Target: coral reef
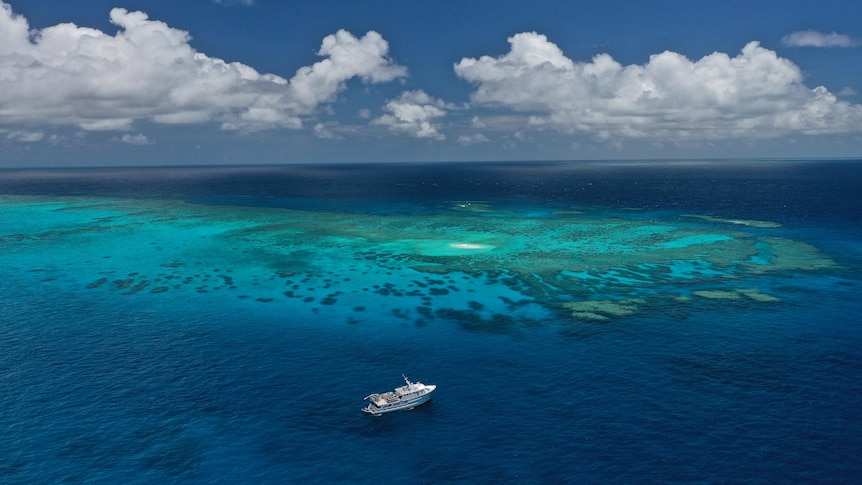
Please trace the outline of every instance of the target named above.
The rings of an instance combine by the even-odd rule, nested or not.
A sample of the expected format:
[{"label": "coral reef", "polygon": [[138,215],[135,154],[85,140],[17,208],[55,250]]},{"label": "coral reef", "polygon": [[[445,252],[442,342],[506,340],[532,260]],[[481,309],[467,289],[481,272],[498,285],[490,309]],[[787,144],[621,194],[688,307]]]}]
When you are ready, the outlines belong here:
[{"label": "coral reef", "polygon": [[[527,321],[538,306],[556,315],[592,322],[625,318],[665,304],[711,300],[744,303],[779,303],[781,299],[757,289],[748,279],[774,274],[839,270],[839,265],[817,248],[770,231],[780,226],[766,221],[725,219],[695,215],[659,218],[603,216],[600,209],[580,207],[552,212],[498,210],[491,202],[452,202],[441,210],[418,214],[371,214],[270,208],[197,205],[174,201],[134,201],[69,198],[61,201],[18,197],[1,200],[11,215],[27,222],[28,211],[55,218],[43,225],[20,223],[13,233],[0,234],[0,249],[7,254],[43,254],[48,249],[58,252],[56,266],[73,268],[85,288],[94,291],[117,291],[126,295],[231,292],[234,300],[293,305],[315,312],[340,307],[383,310],[394,297],[401,316],[425,322],[437,318],[454,319],[471,329],[509,329],[514,314]],[[81,262],[66,262],[61,254],[74,254]],[[352,315],[351,323],[361,323],[359,315]]]}]

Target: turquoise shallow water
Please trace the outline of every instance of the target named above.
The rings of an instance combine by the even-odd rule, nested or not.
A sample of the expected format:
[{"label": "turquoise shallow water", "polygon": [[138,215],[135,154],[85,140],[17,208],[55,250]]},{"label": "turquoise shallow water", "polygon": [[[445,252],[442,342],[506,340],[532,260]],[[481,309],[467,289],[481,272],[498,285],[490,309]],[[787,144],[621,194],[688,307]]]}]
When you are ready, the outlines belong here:
[{"label": "turquoise shallow water", "polygon": [[[370,482],[385,478],[414,483],[469,482],[763,482],[852,481],[862,475],[859,461],[862,348],[860,277],[859,165],[833,162],[827,165],[789,164],[702,168],[633,166],[626,170],[560,165],[437,166],[289,167],[234,169],[7,172],[0,177],[0,298],[0,391],[5,438],[0,443],[0,476],[3,482]],[[363,396],[399,385],[401,373],[439,386],[434,401],[411,412],[371,419],[359,412]]]}]

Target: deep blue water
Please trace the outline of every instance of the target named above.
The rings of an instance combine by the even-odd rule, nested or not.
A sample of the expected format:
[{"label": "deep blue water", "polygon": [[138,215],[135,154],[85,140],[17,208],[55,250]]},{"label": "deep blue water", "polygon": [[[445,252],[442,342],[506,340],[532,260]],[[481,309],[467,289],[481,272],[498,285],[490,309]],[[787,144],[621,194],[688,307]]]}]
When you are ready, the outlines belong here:
[{"label": "deep blue water", "polygon": [[[43,203],[81,198],[151,202],[177,199],[207,208],[287,209],[383,216],[436,214],[452,200],[485,201],[515,213],[549,217],[559,207],[596,207],[602,216],[668,220],[688,214],[779,222],[772,234],[813,245],[841,266],[823,271],[781,271],[747,281],[780,297],[779,305],[716,301],[693,307],[666,305],[604,323],[577,323],[558,317],[521,318],[501,328],[474,327],[459,314],[427,320],[400,311],[398,300],[390,297],[392,312],[368,315],[359,323],[349,323],[357,305],[335,305],[314,316],[293,313],[278,301],[259,304],[213,292],[124,294],[106,285],[81,285],[77,254],[91,249],[62,246],[63,255],[24,245],[21,232],[57,235],[57,221],[33,219],[25,230],[0,213],[0,381],[0,483],[237,483],[364,483],[395,480],[405,483],[690,483],[853,483],[862,481],[862,244],[862,161],[732,162],[687,164],[462,164],[34,170],[0,170],[0,196],[35,197]],[[413,411],[375,418],[359,413],[363,396],[400,385],[400,373],[438,386],[434,401]],[[750,227],[751,236],[767,231]]]}]

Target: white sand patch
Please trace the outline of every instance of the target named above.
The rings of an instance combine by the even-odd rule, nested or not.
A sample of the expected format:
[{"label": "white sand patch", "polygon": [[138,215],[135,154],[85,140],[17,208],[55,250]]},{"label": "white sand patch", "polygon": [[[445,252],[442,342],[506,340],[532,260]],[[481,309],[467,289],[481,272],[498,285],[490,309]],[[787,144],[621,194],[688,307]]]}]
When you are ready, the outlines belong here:
[{"label": "white sand patch", "polygon": [[449,246],[457,249],[490,249],[492,246],[487,245],[468,243],[453,243]]}]

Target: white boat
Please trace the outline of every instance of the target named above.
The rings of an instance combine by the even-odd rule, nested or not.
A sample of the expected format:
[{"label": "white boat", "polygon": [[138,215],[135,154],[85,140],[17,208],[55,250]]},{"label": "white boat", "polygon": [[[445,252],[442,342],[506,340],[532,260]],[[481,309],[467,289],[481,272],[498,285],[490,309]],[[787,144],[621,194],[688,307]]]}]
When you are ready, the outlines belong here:
[{"label": "white boat", "polygon": [[377,416],[385,413],[404,410],[409,410],[430,400],[432,392],[436,389],[436,385],[426,385],[420,382],[412,382],[405,376],[403,375],[406,385],[397,388],[392,391],[378,394],[372,394],[366,397],[365,400],[370,400],[370,404],[362,409],[363,412]]}]

